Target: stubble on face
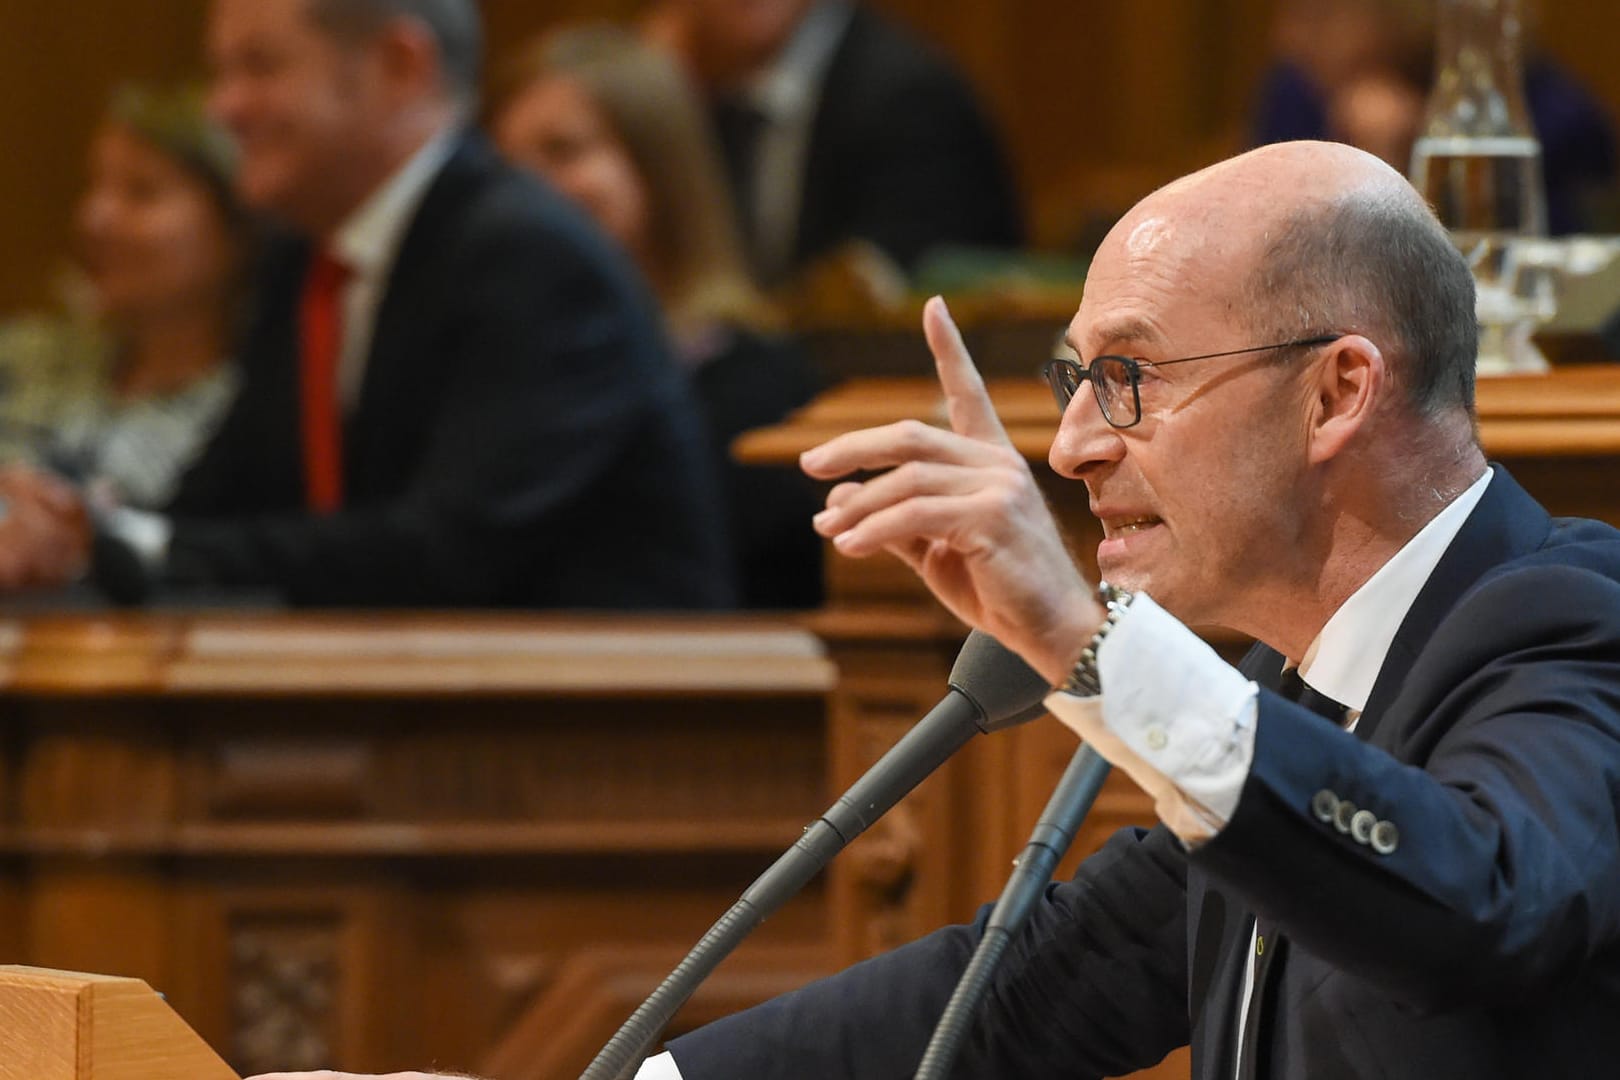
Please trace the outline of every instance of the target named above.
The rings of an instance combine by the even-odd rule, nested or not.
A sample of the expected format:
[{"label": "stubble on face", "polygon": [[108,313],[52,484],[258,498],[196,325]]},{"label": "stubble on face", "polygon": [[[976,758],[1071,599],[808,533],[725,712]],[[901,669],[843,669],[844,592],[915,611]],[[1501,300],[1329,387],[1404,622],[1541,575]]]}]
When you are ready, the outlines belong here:
[{"label": "stubble on face", "polygon": [[[1177,616],[1194,624],[1231,624],[1238,598],[1287,558],[1286,494],[1297,481],[1298,451],[1293,386],[1261,357],[1231,357],[1143,371],[1141,422],[1130,429],[1107,431],[1090,403],[1065,421],[1089,426],[1073,444],[1091,447],[1091,455],[1060,471],[1084,480],[1105,534],[1097,553],[1101,574],[1113,584],[1145,590]],[[1099,251],[1072,334],[1086,359],[1102,351],[1160,361],[1261,344],[1238,297],[1259,256],[1253,224],[1259,208],[1220,185],[1181,184],[1146,201],[1117,227]]]},{"label": "stubble on face", "polygon": [[208,47],[215,72],[213,110],[242,147],[237,189],[246,203],[317,234],[334,225],[374,185],[366,174],[372,170],[378,117],[367,115],[367,88],[362,50],[341,45],[310,20],[308,0],[216,0],[211,16]]}]

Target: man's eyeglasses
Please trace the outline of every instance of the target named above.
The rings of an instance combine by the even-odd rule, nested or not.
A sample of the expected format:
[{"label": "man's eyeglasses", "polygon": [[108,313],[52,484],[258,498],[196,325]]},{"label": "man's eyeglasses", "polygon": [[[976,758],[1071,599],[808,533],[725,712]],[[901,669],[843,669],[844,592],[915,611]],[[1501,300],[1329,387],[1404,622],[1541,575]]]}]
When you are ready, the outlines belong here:
[{"label": "man's eyeglasses", "polygon": [[1225,351],[1157,362],[1117,355],[1096,356],[1085,366],[1065,358],[1053,359],[1044,365],[1043,372],[1049,383],[1060,411],[1065,411],[1083,381],[1089,381],[1105,420],[1115,428],[1130,428],[1141,420],[1139,386],[1142,369],[1163,367],[1194,361],[1280,349],[1323,345],[1337,340],[1343,335],[1335,333],[1315,336],[1287,342]]}]

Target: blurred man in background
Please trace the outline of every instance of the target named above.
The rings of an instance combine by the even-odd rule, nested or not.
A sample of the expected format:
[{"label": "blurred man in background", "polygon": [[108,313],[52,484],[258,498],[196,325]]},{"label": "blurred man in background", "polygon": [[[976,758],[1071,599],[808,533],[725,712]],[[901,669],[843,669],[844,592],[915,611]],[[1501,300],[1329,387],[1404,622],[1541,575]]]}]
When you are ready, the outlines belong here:
[{"label": "blurred man in background", "polygon": [[1017,247],[1024,237],[1015,189],[997,138],[966,82],[942,58],[865,5],[839,0],[663,0],[648,21],[652,36],[676,51],[708,95],[755,273],[767,285],[779,284],[816,258],[851,240],[868,241],[908,272],[932,249],[943,246]]},{"label": "blurred man in background", "polygon": [[[695,415],[662,342],[656,310],[626,262],[569,204],[500,161],[480,137],[465,131],[479,76],[482,30],[473,0],[216,0],[208,29],[213,108],[241,145],[239,185],[244,201],[290,224],[298,233],[274,247],[263,269],[258,316],[242,349],[243,387],[236,406],[162,518],[119,513],[104,522],[95,552],[96,573],[112,592],[134,597],[149,585],[261,590],[298,604],[658,608],[723,606],[733,596],[714,480]],[[45,584],[68,560],[46,554],[86,542],[76,520],[15,488],[7,494],[34,523],[36,561],[12,569],[4,584]]]}]

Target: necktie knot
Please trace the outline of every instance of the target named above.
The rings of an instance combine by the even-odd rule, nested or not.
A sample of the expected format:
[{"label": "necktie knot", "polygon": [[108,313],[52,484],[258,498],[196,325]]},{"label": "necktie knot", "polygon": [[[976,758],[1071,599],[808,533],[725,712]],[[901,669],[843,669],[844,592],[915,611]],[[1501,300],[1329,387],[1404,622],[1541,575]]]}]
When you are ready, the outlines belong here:
[{"label": "necktie knot", "polygon": [[305,293],[317,293],[331,297],[347,284],[350,271],[348,264],[325,248],[320,248],[309,261],[309,269],[305,279]]},{"label": "necktie knot", "polygon": [[1338,726],[1343,726],[1348,716],[1347,707],[1307,685],[1300,676],[1298,666],[1289,666],[1282,671],[1277,688],[1278,695],[1303,707]]}]

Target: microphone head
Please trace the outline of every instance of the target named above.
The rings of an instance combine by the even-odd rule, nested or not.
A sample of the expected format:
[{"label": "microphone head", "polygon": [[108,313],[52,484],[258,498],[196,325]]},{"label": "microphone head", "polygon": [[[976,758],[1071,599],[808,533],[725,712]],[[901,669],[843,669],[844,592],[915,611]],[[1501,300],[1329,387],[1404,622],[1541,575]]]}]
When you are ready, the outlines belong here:
[{"label": "microphone head", "polygon": [[1052,690],[1048,682],[1017,655],[986,633],[975,629],[966,640],[951,670],[949,685],[969,700],[979,712],[981,718],[978,726],[987,733],[1035,719],[1046,712],[1042,699]]}]

